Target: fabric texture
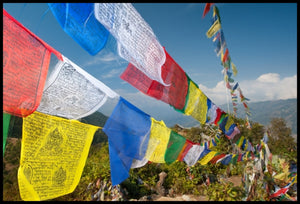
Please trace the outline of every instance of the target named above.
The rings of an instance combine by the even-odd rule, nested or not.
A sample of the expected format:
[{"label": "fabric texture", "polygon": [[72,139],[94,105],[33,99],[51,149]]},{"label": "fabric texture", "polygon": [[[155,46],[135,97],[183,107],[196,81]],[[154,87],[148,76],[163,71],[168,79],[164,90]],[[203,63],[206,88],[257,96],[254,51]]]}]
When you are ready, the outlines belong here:
[{"label": "fabric texture", "polygon": [[[129,171],[132,165],[133,158],[134,159],[142,160],[144,158],[148,145],[150,135],[151,121],[150,116],[128,102],[123,98],[121,96],[118,103],[115,107],[111,115],[106,122],[103,130],[106,134],[108,136],[109,142],[110,159],[111,171],[112,184],[115,185],[119,184],[129,176]],[[112,158],[117,157],[119,158]]]},{"label": "fabric texture", "polygon": [[171,132],[167,148],[165,154],[165,161],[167,164],[171,164],[171,163],[175,162],[178,156],[185,144],[186,140],[186,138],[185,138],[179,134],[173,131],[171,131]]},{"label": "fabric texture", "polygon": [[62,59],[60,54],[35,35],[16,20],[3,9],[3,85],[3,111],[12,115],[20,117],[26,117],[35,111],[39,105],[41,99],[50,61],[51,53],[53,53],[60,59]]},{"label": "fabric texture", "polygon": [[201,124],[205,124],[206,122],[208,106],[207,105],[207,97],[198,87],[189,77],[189,84],[188,91],[187,104],[184,111],[184,114],[189,115],[191,115],[194,119],[198,120]]},{"label": "fabric texture", "polygon": [[120,56],[132,64],[150,78],[150,79],[155,80],[164,85],[166,85],[161,75],[162,71],[162,66],[165,62],[166,58],[164,51],[152,29],[133,6],[131,3],[95,3],[94,12],[96,19],[114,36],[118,43],[118,52]]},{"label": "fabric texture", "polygon": [[21,198],[25,201],[39,201],[52,199],[64,195],[68,194],[74,191],[79,182],[93,138],[94,134],[98,127],[90,125],[74,120],[69,120],[37,112],[23,118],[23,124],[21,148],[20,165],[18,171],[18,182]]},{"label": "fabric texture", "polygon": [[60,25],[67,34],[71,37],[83,48],[90,54],[93,55],[97,54],[105,45],[107,41],[109,35],[109,31],[95,18],[94,13],[94,3],[47,3],[54,16]]},{"label": "fabric texture", "polygon": [[104,105],[108,98],[114,98],[120,96],[104,84],[89,74],[81,68],[75,64],[67,58],[63,56],[63,61],[59,61],[56,65],[54,70],[47,80],[43,93],[42,99],[37,111],[47,114],[54,115],[71,119],[77,119],[85,117],[95,112],[103,105]]},{"label": "fabric texture", "polygon": [[3,155],[4,157],[6,142],[8,134],[9,128],[10,123],[11,115],[3,112]]},{"label": "fabric texture", "polygon": [[[163,121],[157,121],[153,118],[151,117],[152,124],[151,125],[150,139],[152,138],[159,141],[159,143],[151,155],[149,154],[148,156],[146,153],[146,158],[150,161],[156,163],[165,163],[165,154],[169,140],[171,132],[171,130],[165,125]],[[152,145],[149,141],[149,145],[147,146]]]},{"label": "fabric texture", "polygon": [[183,111],[186,101],[186,96],[188,92],[188,80],[186,75],[183,69],[173,60],[169,54],[165,51],[166,58],[166,62],[162,65],[162,77],[166,84],[169,84],[169,86],[166,86],[148,77],[142,72],[138,69],[132,64],[130,63],[127,68],[122,74],[120,78],[127,82],[145,94],[152,97],[162,101],[170,105],[179,111]]}]

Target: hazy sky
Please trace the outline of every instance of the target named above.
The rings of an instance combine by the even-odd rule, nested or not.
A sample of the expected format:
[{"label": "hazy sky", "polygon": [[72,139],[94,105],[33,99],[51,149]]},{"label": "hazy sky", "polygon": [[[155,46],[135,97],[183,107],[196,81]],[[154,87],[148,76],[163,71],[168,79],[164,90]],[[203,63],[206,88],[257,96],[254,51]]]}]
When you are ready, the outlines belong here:
[{"label": "hazy sky", "polygon": [[[238,74],[233,79],[239,83],[245,97],[250,99],[249,105],[251,111],[251,102],[293,98],[297,98],[297,3],[215,3],[219,9],[223,31],[232,62],[237,66]],[[215,56],[213,40],[206,37],[206,33],[211,25],[212,10],[202,19],[205,3],[134,3],[133,5],[153,30],[161,44],[173,58],[208,97],[217,105],[225,104],[230,95],[226,95],[226,90],[224,86],[220,57]],[[109,45],[96,55],[92,56],[63,31],[51,12],[46,3],[4,3],[3,8],[17,20],[51,46],[136,106],[150,115],[159,117],[159,110],[175,111],[164,102],[158,101],[143,94],[126,82],[119,78],[120,74],[126,69],[128,62],[120,58],[117,53],[112,51]]]}]

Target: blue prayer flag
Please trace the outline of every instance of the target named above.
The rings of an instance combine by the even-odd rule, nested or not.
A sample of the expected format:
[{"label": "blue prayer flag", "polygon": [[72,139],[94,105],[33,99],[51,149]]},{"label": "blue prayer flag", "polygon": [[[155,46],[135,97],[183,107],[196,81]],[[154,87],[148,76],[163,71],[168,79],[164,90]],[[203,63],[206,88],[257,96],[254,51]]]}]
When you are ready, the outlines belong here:
[{"label": "blue prayer flag", "polygon": [[109,35],[109,31],[95,18],[94,13],[94,3],[47,3],[52,12],[55,17],[65,32],[69,35],[81,46],[90,54],[93,55],[97,54],[105,45],[107,41]]},{"label": "blue prayer flag", "polygon": [[141,160],[144,158],[148,145],[150,135],[151,123],[151,119],[149,115],[143,112],[137,108],[121,97],[120,97],[119,101],[112,113],[105,124],[103,130],[108,137],[109,145],[110,160],[111,172],[112,184],[116,185],[122,182],[129,176],[129,172],[133,159]]}]

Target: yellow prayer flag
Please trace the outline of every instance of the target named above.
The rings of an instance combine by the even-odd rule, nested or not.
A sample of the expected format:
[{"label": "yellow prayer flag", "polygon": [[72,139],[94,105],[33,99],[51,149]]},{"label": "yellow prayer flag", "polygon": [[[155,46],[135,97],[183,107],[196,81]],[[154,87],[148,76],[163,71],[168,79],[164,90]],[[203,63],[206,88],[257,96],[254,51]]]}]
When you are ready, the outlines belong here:
[{"label": "yellow prayer flag", "polygon": [[234,121],[231,115],[228,115],[228,117],[227,121],[225,125],[225,131],[228,131],[231,125],[234,124]]},{"label": "yellow prayer flag", "polygon": [[217,152],[216,151],[212,151],[210,152],[202,158],[199,162],[201,165],[205,165],[214,157]]},{"label": "yellow prayer flag", "polygon": [[237,145],[238,147],[242,147],[240,146],[242,145],[244,140],[244,136],[241,136],[241,137],[238,144]]},{"label": "yellow prayer flag", "polygon": [[217,19],[209,29],[206,34],[208,38],[210,38],[214,35],[221,29],[221,25],[219,19]]},{"label": "yellow prayer flag", "polygon": [[232,72],[233,70],[233,75],[236,76],[238,71],[237,70],[235,65],[231,62]]},{"label": "yellow prayer flag", "polygon": [[23,118],[23,130],[21,148],[20,165],[18,171],[18,181],[21,199],[25,201],[39,201],[52,199],[73,192],[78,184],[82,173],[94,134],[99,127],[85,124],[75,120],[70,120],[37,112]]},{"label": "yellow prayer flag", "polygon": [[207,108],[207,96],[203,94],[203,93],[196,85],[192,80],[189,80],[189,91],[187,104],[184,113],[187,115],[191,115],[194,119],[198,120],[201,124],[205,124],[206,120]]},{"label": "yellow prayer flag", "polygon": [[[163,121],[157,121],[153,118],[151,117],[152,124],[151,125],[151,129],[149,141],[147,150],[145,156],[149,161],[157,163],[165,163],[165,161],[164,156],[166,151],[170,136],[171,130],[165,125]],[[150,151],[150,150],[152,146],[156,146],[157,147],[153,150],[155,151]],[[159,141],[158,145],[157,141]]]},{"label": "yellow prayer flag", "polygon": [[221,62],[223,62],[223,58],[224,56],[223,51],[223,47],[221,50]]}]

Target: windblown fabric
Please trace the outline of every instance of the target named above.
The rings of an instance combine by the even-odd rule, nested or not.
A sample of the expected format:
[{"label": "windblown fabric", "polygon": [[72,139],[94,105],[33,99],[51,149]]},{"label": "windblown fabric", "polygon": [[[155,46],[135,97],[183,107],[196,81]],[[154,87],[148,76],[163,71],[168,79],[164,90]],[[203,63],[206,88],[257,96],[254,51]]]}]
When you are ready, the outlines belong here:
[{"label": "windblown fabric", "polygon": [[190,78],[188,78],[189,84],[188,89],[187,104],[184,111],[184,114],[189,115],[191,115],[194,119],[198,120],[201,124],[205,124],[207,116],[207,112],[208,108],[207,103],[207,97]]},{"label": "windblown fabric", "polygon": [[131,3],[95,3],[94,13],[96,18],[116,39],[118,43],[118,51],[120,56],[132,64],[151,79],[159,82],[162,84],[166,85],[161,75],[162,65],[165,63],[166,57],[163,49],[156,37],[152,29],[133,6]]},{"label": "windblown fabric", "polygon": [[187,139],[184,145],[181,150],[181,151],[178,156],[177,159],[179,161],[183,161],[184,158],[190,149],[193,147],[194,143],[188,140]]},{"label": "windblown fabric", "polygon": [[204,146],[202,146],[198,144],[194,144],[189,150],[188,152],[183,159],[183,160],[188,166],[192,166],[196,164],[201,154],[204,150]]},{"label": "windblown fabric", "polygon": [[[165,154],[169,140],[171,132],[171,130],[165,125],[163,121],[157,121],[153,118],[151,117],[152,124],[151,125],[150,139],[158,140],[159,142],[152,154],[147,154],[148,152],[146,154],[146,158],[150,161],[156,163],[165,163]],[[155,145],[149,141],[148,148]]]},{"label": "windblown fabric", "polygon": [[221,25],[219,19],[218,19],[216,20],[215,20],[213,24],[209,29],[206,34],[208,38],[210,38],[214,35],[221,29]]},{"label": "windblown fabric", "polygon": [[110,157],[111,175],[112,184],[115,185],[119,184],[126,179],[129,175],[129,171],[131,167],[133,159],[141,160],[144,158],[147,148],[150,136],[151,120],[149,115],[140,110],[124,99],[121,96],[119,100],[111,115],[106,122],[103,130],[106,134],[108,136]]},{"label": "windblown fabric", "polygon": [[3,112],[3,157],[4,155],[5,149],[7,137],[8,136],[8,132],[9,128],[11,115]]},{"label": "windblown fabric", "polygon": [[203,158],[199,160],[199,162],[201,165],[205,165],[210,161],[211,161],[216,154],[218,152],[214,151],[212,151],[210,152],[203,157]]},{"label": "windblown fabric", "polygon": [[211,7],[214,3],[206,3],[205,6],[202,17],[204,18],[207,13],[209,12]]},{"label": "windblown fabric", "polygon": [[93,55],[97,54],[105,45],[107,41],[109,35],[109,31],[95,18],[94,13],[94,3],[47,3],[57,21],[66,33],[71,37],[90,54]]},{"label": "windblown fabric", "polygon": [[3,9],[3,85],[3,111],[7,113],[21,117],[26,117],[35,111],[39,105],[47,75],[49,63],[50,63],[51,51],[61,60],[61,55],[17,21]]},{"label": "windblown fabric", "polygon": [[23,119],[23,128],[21,148],[20,165],[18,171],[18,181],[21,199],[25,201],[38,201],[51,199],[73,192],[78,184],[82,173],[94,134],[98,127],[79,122],[75,120],[69,120],[37,112]]},{"label": "windblown fabric", "polygon": [[209,161],[213,164],[215,164],[219,161],[222,161],[220,160],[226,156],[226,154],[225,153],[221,153],[219,154],[215,154],[215,156]]},{"label": "windblown fabric", "polygon": [[186,138],[185,138],[179,134],[171,130],[171,132],[167,148],[165,154],[165,162],[168,164],[170,164],[176,161],[177,158],[185,144],[186,140]]},{"label": "windblown fabric", "polygon": [[104,84],[89,74],[71,61],[67,58],[63,56],[63,61],[59,61],[56,65],[54,70],[51,76],[47,79],[42,98],[40,105],[37,110],[38,111],[46,114],[59,116],[64,117],[70,119],[77,119],[82,118],[91,114],[98,110],[106,101],[108,97],[113,98],[120,96]]},{"label": "windblown fabric", "polygon": [[168,87],[156,81],[151,79],[138,69],[134,65],[130,63],[127,68],[122,74],[120,78],[126,81],[134,87],[141,91],[143,93],[147,95],[162,101],[172,106],[177,110],[182,112],[185,106],[186,100],[186,96],[188,92],[188,80],[186,75],[184,71],[171,57],[165,50],[166,60],[162,67],[162,77],[166,84],[170,84]]}]

